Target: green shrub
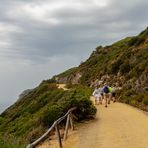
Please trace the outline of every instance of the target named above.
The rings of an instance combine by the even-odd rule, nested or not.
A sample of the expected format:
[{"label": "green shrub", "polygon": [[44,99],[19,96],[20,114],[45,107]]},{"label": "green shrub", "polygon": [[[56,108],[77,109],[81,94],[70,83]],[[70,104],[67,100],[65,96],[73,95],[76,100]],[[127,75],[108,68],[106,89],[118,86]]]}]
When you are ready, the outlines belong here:
[{"label": "green shrub", "polygon": [[91,72],[88,72],[87,74],[86,72],[80,80],[81,84],[84,84],[88,86],[90,85]]},{"label": "green shrub", "polygon": [[143,103],[144,105],[148,106],[148,95],[145,95],[143,99]]},{"label": "green shrub", "polygon": [[126,96],[122,96],[120,100],[120,101],[125,103],[128,104],[130,103],[131,99],[131,98]]},{"label": "green shrub", "polygon": [[127,61],[123,63],[120,67],[120,71],[123,75],[124,74],[129,72],[131,67],[130,66],[129,61]]},{"label": "green shrub", "polygon": [[131,99],[130,104],[134,106],[137,106],[137,101],[133,99]]},{"label": "green shrub", "polygon": [[128,97],[133,95],[135,92],[133,89],[131,89],[127,90],[124,94],[126,94],[124,95]]},{"label": "green shrub", "polygon": [[54,121],[63,115],[72,107],[77,107],[77,111],[76,109],[75,114],[77,116],[78,120],[81,120],[86,118],[90,116],[94,116],[96,112],[96,108],[93,105],[89,98],[91,90],[86,88],[86,90],[80,86],[78,86],[73,90],[66,93],[65,94],[57,103],[57,105],[55,105],[46,110],[44,114],[43,120],[43,124],[47,126],[51,126],[51,123],[52,125]]},{"label": "green shrub", "polygon": [[0,148],[25,148],[25,145],[19,144],[17,144],[14,142],[9,143],[8,141],[4,141],[1,137],[0,140]]},{"label": "green shrub", "polygon": [[138,46],[143,43],[144,43],[145,39],[144,37],[139,37],[139,38],[136,43],[136,46]]},{"label": "green shrub", "polygon": [[144,95],[143,93],[139,93],[141,94],[137,94],[134,98],[138,103],[139,101],[139,103],[143,101]]},{"label": "green shrub", "polygon": [[2,118],[4,117],[0,117],[0,125],[1,125],[4,119]]},{"label": "green shrub", "polygon": [[40,125],[40,126],[31,130],[31,131],[27,136],[27,143],[31,143],[35,141],[37,139],[42,135],[45,133],[45,128],[42,128],[44,127]]},{"label": "green shrub", "polygon": [[122,61],[120,58],[119,60],[117,60],[113,63],[111,65],[110,69],[111,73],[116,74],[119,70],[119,68],[123,62]]},{"label": "green shrub", "polygon": [[128,44],[130,46],[134,46],[132,45],[138,46],[143,43],[144,43],[145,39],[146,38],[141,36],[137,36],[132,38],[131,39]]},{"label": "green shrub", "polygon": [[44,125],[44,126],[49,127],[53,124],[55,120],[56,120],[63,115],[62,108],[61,107],[57,105],[54,105],[52,106],[46,110],[46,113],[45,111],[43,115],[42,119],[43,117],[42,121]]},{"label": "green shrub", "polygon": [[132,46],[136,44],[139,38],[137,36],[132,38],[131,39],[128,44],[130,46]]},{"label": "green shrub", "polygon": [[93,106],[91,101],[83,97],[82,97],[78,99],[76,103],[77,103],[77,106],[76,115],[80,121],[81,120],[86,118],[93,117],[95,115],[97,110],[95,110],[97,109],[93,107],[95,106]]}]

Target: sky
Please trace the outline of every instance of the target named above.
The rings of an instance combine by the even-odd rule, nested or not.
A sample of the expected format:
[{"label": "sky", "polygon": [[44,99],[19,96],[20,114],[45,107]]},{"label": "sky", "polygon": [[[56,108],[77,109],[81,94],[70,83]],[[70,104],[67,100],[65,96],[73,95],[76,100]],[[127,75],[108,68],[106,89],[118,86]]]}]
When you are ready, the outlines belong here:
[{"label": "sky", "polygon": [[147,20],[148,12],[148,1],[146,0],[92,0],[0,0],[0,112],[12,104],[18,99],[18,95],[24,90],[35,87],[44,79],[52,78],[50,77],[72,67],[79,65],[83,61],[88,58],[92,51],[99,45],[108,45],[125,37],[136,35],[146,28],[148,25],[148,18]]}]

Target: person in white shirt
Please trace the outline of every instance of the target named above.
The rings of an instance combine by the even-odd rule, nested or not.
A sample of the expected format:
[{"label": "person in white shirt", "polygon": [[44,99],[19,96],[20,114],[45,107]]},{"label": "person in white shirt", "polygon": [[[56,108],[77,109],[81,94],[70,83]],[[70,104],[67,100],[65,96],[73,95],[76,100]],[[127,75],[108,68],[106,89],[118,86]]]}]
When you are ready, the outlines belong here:
[{"label": "person in white shirt", "polygon": [[94,91],[92,95],[94,96],[95,100],[95,104],[99,104],[98,103],[102,104],[102,94],[101,96],[102,92],[102,88],[99,88],[99,86],[97,86]]}]

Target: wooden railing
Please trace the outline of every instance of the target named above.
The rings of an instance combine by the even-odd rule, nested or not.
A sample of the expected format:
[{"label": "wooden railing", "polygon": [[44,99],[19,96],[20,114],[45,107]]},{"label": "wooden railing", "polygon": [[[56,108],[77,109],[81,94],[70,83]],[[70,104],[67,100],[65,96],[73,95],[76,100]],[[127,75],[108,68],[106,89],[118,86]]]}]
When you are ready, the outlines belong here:
[{"label": "wooden railing", "polygon": [[72,130],[74,130],[73,119],[74,116],[72,115],[72,111],[76,110],[76,107],[69,109],[67,113],[62,117],[55,121],[52,126],[48,129],[46,133],[45,133],[38,139],[34,142],[28,145],[26,148],[33,148],[39,144],[48,137],[51,131],[55,129],[58,137],[59,147],[60,148],[62,148],[62,139],[60,134],[59,125],[61,122],[62,121],[67,117],[66,125],[64,133],[64,136],[63,140],[66,140],[67,138],[69,126],[70,125]]}]

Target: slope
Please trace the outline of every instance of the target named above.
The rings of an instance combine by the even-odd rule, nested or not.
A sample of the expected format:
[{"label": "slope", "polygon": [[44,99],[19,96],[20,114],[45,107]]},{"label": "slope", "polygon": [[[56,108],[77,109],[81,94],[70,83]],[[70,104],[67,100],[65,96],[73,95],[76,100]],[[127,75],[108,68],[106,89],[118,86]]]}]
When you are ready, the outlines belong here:
[{"label": "slope", "polygon": [[0,115],[0,146],[4,147],[8,143],[15,146],[21,147],[21,145],[33,142],[37,139],[52,125],[55,120],[62,116],[72,107],[76,107],[79,108],[75,111],[75,115],[79,118],[77,119],[81,120],[86,118],[90,115],[91,116],[95,115],[96,111],[95,107],[94,107],[89,99],[89,94],[90,96],[91,91],[89,88],[79,87],[74,88],[70,90],[64,91],[63,89],[56,87],[58,86],[54,83],[50,83],[48,79],[47,81],[43,81],[41,84],[26,95],[20,99],[13,105],[5,111]]},{"label": "slope", "polygon": [[87,85],[88,86],[93,87],[101,81],[102,85],[106,83],[112,86],[120,87],[123,89],[117,93],[121,96],[120,99],[121,102],[127,103],[140,108],[144,110],[148,111],[148,96],[147,92],[148,88],[148,28],[142,32],[138,35],[133,37],[128,37],[117,42],[109,46],[104,46],[106,47],[99,46],[94,50],[90,56],[86,61],[81,63],[78,67],[72,68],[58,75],[53,77],[53,79],[60,83],[77,84]]}]

